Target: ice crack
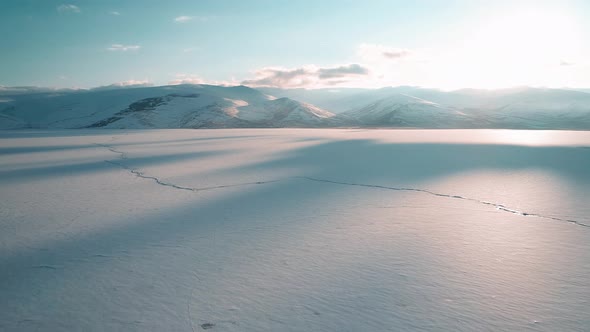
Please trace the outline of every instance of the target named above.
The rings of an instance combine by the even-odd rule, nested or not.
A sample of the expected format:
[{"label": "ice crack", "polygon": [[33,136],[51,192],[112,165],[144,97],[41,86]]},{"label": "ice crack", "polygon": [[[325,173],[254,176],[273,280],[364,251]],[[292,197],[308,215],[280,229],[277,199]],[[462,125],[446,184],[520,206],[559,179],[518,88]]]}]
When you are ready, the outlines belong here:
[{"label": "ice crack", "polygon": [[[372,184],[347,182],[303,176],[295,176],[290,179],[302,179],[310,181],[341,185],[354,186],[378,189],[411,192],[417,192],[439,197],[469,201],[480,204],[494,207],[500,211],[523,216],[527,216],[562,222],[571,223],[580,226],[590,228],[590,225],[577,220],[560,218],[522,211],[501,204],[458,195],[441,193],[425,189],[405,187],[396,187]],[[287,180],[285,179],[277,179],[265,181],[248,182],[205,187],[187,187],[164,181],[156,176],[147,175],[138,169],[113,160],[105,160],[105,162],[118,166],[128,171],[132,174],[140,178],[151,180],[159,185],[169,187],[174,189],[195,192],[219,189],[242,186],[267,184]],[[119,155],[119,160],[127,160],[128,158],[126,153],[118,150],[111,145],[94,143],[97,145],[107,149],[111,152]]]},{"label": "ice crack", "polygon": [[[115,165],[128,171],[137,177],[145,179],[151,180],[159,185],[168,187],[180,190],[196,192],[211,190],[228,188],[241,186],[258,185],[267,184],[282,181],[278,179],[265,181],[260,181],[240,183],[205,187],[187,187],[164,181],[156,176],[148,175],[138,169],[117,161],[111,160],[106,160],[104,161],[110,164]],[[126,153],[118,150],[112,146],[105,144],[94,143],[97,145],[107,149],[111,152],[119,155],[119,160],[129,160]]]},{"label": "ice crack", "polygon": [[327,183],[340,185],[355,186],[398,191],[419,192],[439,197],[443,197],[453,199],[457,199],[469,201],[485,205],[494,207],[500,211],[506,212],[523,216],[528,216],[551,220],[570,223],[584,227],[590,227],[590,225],[576,220],[559,218],[555,217],[542,215],[534,213],[526,212],[511,208],[502,204],[485,201],[463,196],[450,194],[439,193],[425,189],[402,187],[393,187],[380,185],[346,182],[302,176],[298,176],[297,178],[303,179],[311,181]]}]

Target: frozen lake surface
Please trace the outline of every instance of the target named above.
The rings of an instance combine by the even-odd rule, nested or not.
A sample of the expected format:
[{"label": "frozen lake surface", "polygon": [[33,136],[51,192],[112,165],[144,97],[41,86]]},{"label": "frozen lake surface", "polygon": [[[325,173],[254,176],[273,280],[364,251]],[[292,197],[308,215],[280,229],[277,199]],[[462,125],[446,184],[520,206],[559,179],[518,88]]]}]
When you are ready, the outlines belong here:
[{"label": "frozen lake surface", "polygon": [[220,130],[116,130],[0,131],[0,331],[541,331],[590,331],[590,132],[482,130],[240,129]]}]

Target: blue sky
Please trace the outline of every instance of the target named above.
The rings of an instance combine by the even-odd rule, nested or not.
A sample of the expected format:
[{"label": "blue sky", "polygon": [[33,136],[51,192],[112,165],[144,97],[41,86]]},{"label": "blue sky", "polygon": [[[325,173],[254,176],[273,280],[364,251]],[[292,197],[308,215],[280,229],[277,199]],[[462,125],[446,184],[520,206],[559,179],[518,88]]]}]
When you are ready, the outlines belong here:
[{"label": "blue sky", "polygon": [[0,29],[3,33],[3,46],[0,55],[0,86],[29,85],[55,87],[91,87],[113,84],[149,83],[157,85],[187,82],[311,88],[337,86],[378,87],[392,85],[417,85],[444,88],[476,87],[491,88],[521,85],[590,87],[590,0],[535,1],[420,0],[414,1],[283,1],[277,0],[243,1],[160,1],[148,0],[126,1],[97,0],[93,1],[3,0],[0,4]]}]

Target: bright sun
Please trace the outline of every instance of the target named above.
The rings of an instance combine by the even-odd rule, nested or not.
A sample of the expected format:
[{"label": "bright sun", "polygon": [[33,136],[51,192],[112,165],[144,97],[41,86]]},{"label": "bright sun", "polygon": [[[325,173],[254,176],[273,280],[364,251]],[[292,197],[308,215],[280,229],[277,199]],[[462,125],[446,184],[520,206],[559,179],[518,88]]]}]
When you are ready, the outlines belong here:
[{"label": "bright sun", "polygon": [[470,31],[467,38],[462,41],[445,60],[449,69],[445,76],[452,80],[447,82],[450,88],[468,87],[483,88],[496,88],[523,85],[543,85],[550,86],[559,74],[560,66],[576,58],[582,46],[579,30],[572,16],[567,13],[553,10],[527,9],[496,14]]}]

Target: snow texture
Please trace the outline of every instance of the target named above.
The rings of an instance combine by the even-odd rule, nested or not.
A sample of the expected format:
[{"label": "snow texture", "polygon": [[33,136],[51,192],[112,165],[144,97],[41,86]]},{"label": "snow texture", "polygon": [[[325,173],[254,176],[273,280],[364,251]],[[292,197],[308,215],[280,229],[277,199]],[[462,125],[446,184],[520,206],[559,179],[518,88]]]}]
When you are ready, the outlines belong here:
[{"label": "snow texture", "polygon": [[587,331],[590,327],[590,203],[590,131],[283,129],[142,130],[83,129],[0,131],[0,331],[541,331]]}]

